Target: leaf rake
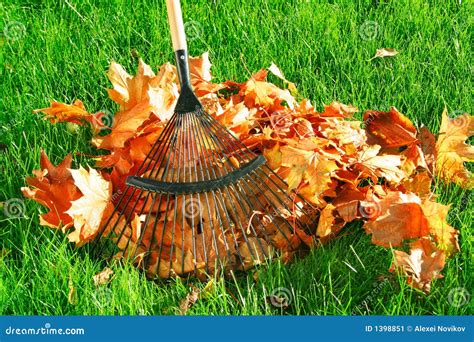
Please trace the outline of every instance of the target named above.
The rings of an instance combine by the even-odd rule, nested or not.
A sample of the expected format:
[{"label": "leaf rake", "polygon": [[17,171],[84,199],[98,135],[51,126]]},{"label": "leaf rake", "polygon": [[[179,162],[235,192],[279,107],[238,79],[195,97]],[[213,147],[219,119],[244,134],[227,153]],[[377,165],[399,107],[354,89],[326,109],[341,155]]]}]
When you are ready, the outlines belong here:
[{"label": "leaf rake", "polygon": [[[290,251],[300,238],[315,231],[316,210],[294,191],[288,192],[286,183],[266,164],[266,158],[250,150],[214,118],[206,113],[192,89],[190,80],[186,39],[179,0],[166,0],[168,16],[181,90],[174,112],[135,175],[127,177],[126,184],[110,216],[94,240],[93,250],[101,255],[126,257],[145,270],[148,277],[166,277],[191,274],[199,277],[222,271],[226,274],[238,270],[244,270],[278,256],[280,250]],[[113,242],[108,244],[98,241],[105,240]]]}]

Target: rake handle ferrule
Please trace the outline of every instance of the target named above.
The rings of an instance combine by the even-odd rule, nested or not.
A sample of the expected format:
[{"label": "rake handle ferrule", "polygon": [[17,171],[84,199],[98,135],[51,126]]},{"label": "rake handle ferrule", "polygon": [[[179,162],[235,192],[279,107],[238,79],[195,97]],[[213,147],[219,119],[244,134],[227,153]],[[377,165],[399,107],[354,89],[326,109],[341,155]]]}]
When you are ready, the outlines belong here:
[{"label": "rake handle ferrule", "polygon": [[176,50],[175,53],[178,75],[181,87],[182,88],[188,87],[191,88],[190,78],[189,74],[189,70],[188,55],[187,50],[183,49],[179,50]]}]

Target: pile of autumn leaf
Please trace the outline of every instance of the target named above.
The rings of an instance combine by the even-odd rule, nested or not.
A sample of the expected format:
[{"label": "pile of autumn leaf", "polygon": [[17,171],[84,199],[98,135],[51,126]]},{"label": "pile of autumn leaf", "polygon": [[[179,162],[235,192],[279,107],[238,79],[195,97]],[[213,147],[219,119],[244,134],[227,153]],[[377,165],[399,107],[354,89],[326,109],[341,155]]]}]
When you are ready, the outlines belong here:
[{"label": "pile of autumn leaf", "polygon": [[[293,83],[287,81],[275,64],[267,70],[262,69],[244,83],[231,82],[211,83],[210,63],[206,52],[200,58],[191,58],[191,75],[193,86],[206,111],[227,127],[251,149],[264,154],[269,164],[288,184],[290,189],[300,193],[321,211],[315,236],[302,242],[302,246],[330,241],[349,222],[360,220],[366,233],[372,235],[373,244],[394,249],[394,260],[391,270],[397,269],[405,274],[410,284],[428,293],[432,279],[440,278],[446,259],[458,251],[458,231],[447,223],[449,206],[438,203],[431,189],[435,178],[469,188],[473,187],[472,177],[463,164],[474,159],[474,149],[465,142],[474,132],[474,119],[467,114],[453,119],[443,113],[440,131],[436,138],[425,126],[417,129],[409,119],[392,107],[389,112],[367,111],[361,121],[352,118],[357,108],[335,102],[325,107],[323,112],[317,112],[308,100],[296,101],[297,90]],[[69,240],[80,246],[94,239],[121,193],[127,176],[135,173],[172,114],[179,92],[176,68],[168,63],[161,66],[157,74],[140,59],[137,76],[131,76],[118,64],[112,63],[107,74],[114,88],[108,91],[109,97],[121,107],[111,120],[102,112],[90,113],[79,99],[71,105],[53,102],[49,108],[40,109],[52,123],[67,122],[80,125],[89,124],[94,134],[92,144],[103,154],[95,158],[97,169],[72,169],[70,155],[58,167],[51,164],[44,152],[41,157],[41,169],[34,171],[34,177],[27,177],[28,186],[22,189],[24,195],[47,207],[49,211],[40,216],[40,224],[66,232]],[[268,71],[283,80],[285,90],[265,81]]]}]

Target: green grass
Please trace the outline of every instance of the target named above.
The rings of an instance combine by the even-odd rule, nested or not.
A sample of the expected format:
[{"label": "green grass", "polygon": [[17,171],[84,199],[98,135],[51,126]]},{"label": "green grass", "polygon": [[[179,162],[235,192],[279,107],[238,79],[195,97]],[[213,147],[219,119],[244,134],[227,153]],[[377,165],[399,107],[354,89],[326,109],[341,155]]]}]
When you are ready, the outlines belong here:
[{"label": "green grass", "polygon": [[[443,108],[473,112],[472,81],[473,1],[457,1],[347,1],[306,1],[254,1],[243,4],[231,1],[187,1],[183,3],[185,21],[195,20],[201,34],[189,43],[191,55],[210,51],[215,79],[243,81],[252,73],[275,62],[289,79],[296,83],[302,96],[310,98],[318,109],[334,100],[355,105],[362,111],[369,109],[388,110],[392,104],[419,125],[424,124],[437,133]],[[25,184],[24,177],[38,167],[40,151],[43,147],[56,163],[70,152],[93,153],[88,132],[82,129],[76,134],[68,132],[63,125],[52,126],[31,111],[49,105],[50,100],[70,102],[79,97],[90,111],[115,110],[105,91],[109,84],[105,74],[110,61],[115,60],[132,72],[137,67],[136,53],[153,67],[174,60],[162,1],[22,1],[5,0],[0,5],[0,15],[3,30],[0,65],[2,84],[0,107],[0,201],[22,197],[19,188]],[[461,252],[449,260],[443,272],[444,278],[433,283],[431,293],[425,295],[407,286],[404,279],[388,272],[392,257],[391,251],[373,245],[359,226],[349,227],[343,236],[290,265],[273,264],[259,269],[256,282],[253,273],[217,283],[206,299],[199,300],[187,314],[416,314],[473,314],[473,305],[453,306],[448,299],[449,293],[460,286],[472,292],[472,196],[459,188],[440,185],[436,188],[441,203],[453,203],[450,223],[460,230]],[[136,270],[119,265],[112,265],[116,275],[111,283],[97,290],[91,279],[103,266],[87,257],[87,249],[74,250],[63,234],[38,225],[38,212],[45,210],[32,201],[25,201],[26,210],[23,218],[11,218],[0,213],[0,314],[176,314],[181,300],[189,291],[189,283],[177,280],[152,283]],[[265,298],[279,286],[289,289],[294,300],[286,310],[275,309]],[[361,39],[361,26],[367,21],[376,21],[379,29],[374,40]],[[394,58],[369,60],[378,48],[396,48],[401,53]],[[92,165],[92,161],[83,156],[75,156],[74,165]],[[76,289],[76,304],[68,303],[69,284]],[[12,23],[19,23],[20,31],[12,31]],[[18,39],[12,39],[12,32],[20,32]]]}]

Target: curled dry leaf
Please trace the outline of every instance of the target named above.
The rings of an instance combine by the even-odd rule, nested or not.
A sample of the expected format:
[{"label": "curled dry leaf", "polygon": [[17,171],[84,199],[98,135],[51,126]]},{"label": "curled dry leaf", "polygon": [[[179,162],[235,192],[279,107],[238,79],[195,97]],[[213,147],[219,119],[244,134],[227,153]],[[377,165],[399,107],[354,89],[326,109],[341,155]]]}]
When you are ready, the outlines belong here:
[{"label": "curled dry leaf", "polygon": [[181,300],[179,307],[179,311],[181,315],[185,315],[192,306],[200,299],[204,299],[209,296],[214,289],[214,280],[212,279],[207,282],[207,284],[201,289],[197,287],[192,286],[190,291],[183,300]]},{"label": "curled dry leaf", "polygon": [[380,58],[391,57],[396,56],[399,52],[396,50],[392,48],[382,48],[376,50],[376,54],[370,59]]}]

